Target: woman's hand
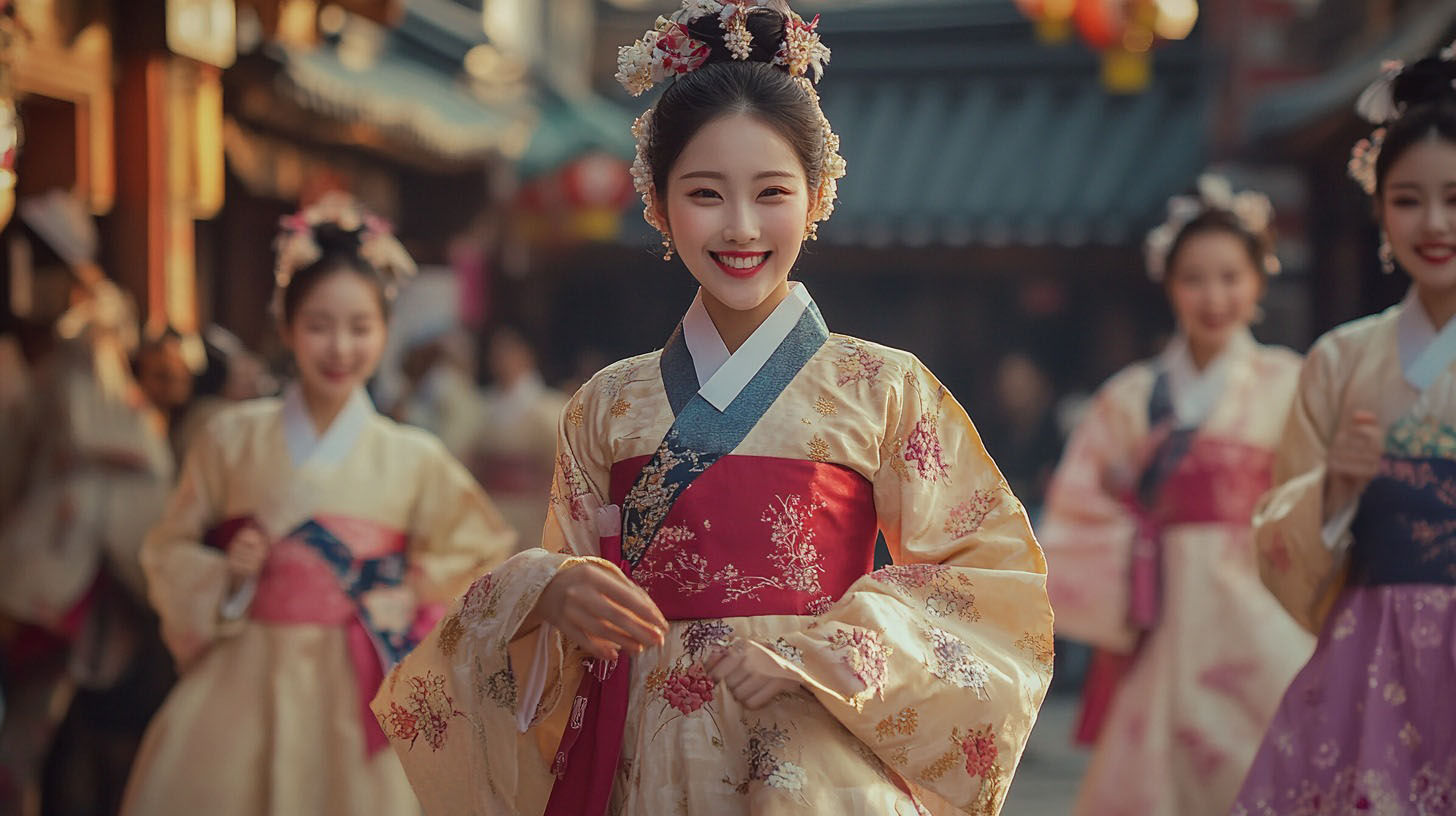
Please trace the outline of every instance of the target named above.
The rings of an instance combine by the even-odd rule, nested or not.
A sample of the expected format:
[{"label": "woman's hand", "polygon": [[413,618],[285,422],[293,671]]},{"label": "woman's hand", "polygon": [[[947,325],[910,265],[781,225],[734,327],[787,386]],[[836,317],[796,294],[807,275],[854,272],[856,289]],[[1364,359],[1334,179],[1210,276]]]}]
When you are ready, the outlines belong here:
[{"label": "woman's hand", "polygon": [[1327,452],[1327,466],[1329,474],[1326,490],[1326,499],[1329,507],[1339,507],[1356,498],[1378,473],[1384,449],[1383,432],[1374,413],[1367,410],[1356,410],[1338,430]]},{"label": "woman's hand", "polygon": [[262,530],[255,526],[249,525],[239,530],[226,547],[226,563],[230,576],[238,583],[257,576],[261,570],[270,550],[270,542]]},{"label": "woman's hand", "polygon": [[[665,618],[645,591],[625,577],[620,571],[588,561],[562,570],[547,585],[542,593],[533,617],[558,629],[566,637],[598,660],[613,661],[622,650],[631,655],[664,643],[668,627]],[[529,618],[521,628],[523,632],[533,627]]]},{"label": "woman's hand", "polygon": [[751,710],[760,709],[777,695],[800,688],[800,677],[785,660],[767,647],[753,640],[739,639],[731,645],[716,652],[705,662],[705,668],[714,680],[723,684],[742,705]]}]

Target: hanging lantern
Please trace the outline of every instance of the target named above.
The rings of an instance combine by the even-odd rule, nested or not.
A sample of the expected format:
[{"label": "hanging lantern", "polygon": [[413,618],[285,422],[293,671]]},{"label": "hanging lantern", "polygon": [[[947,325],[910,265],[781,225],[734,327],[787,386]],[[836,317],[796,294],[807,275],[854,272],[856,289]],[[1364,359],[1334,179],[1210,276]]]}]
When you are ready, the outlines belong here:
[{"label": "hanging lantern", "polygon": [[1088,46],[1097,51],[1104,51],[1117,45],[1120,41],[1125,21],[1125,3],[1121,0],[1077,0],[1072,17],[1079,35]]},{"label": "hanging lantern", "polygon": [[1048,44],[1059,44],[1069,39],[1071,35],[1071,19],[1077,0],[1016,0],[1019,9],[1023,15],[1035,23],[1035,30],[1039,40]]}]

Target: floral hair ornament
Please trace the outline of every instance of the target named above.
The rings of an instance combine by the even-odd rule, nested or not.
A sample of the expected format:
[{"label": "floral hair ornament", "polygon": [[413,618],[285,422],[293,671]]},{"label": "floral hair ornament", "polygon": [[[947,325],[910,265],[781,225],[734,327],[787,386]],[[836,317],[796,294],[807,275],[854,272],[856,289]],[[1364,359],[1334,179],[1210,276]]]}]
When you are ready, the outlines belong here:
[{"label": "floral hair ornament", "polygon": [[275,241],[275,288],[271,309],[278,320],[283,318],[283,294],[295,274],[323,258],[323,249],[317,241],[317,228],[330,223],[344,232],[358,235],[358,257],[376,270],[382,276],[385,299],[392,301],[397,295],[400,287],[418,271],[415,263],[394,235],[388,222],[366,210],[355,198],[345,193],[335,191],[327,193],[316,202],[280,220],[281,230]]},{"label": "floral hair ornament", "polygon": [[[1172,197],[1168,202],[1166,221],[1149,232],[1145,242],[1145,257],[1149,278],[1158,283],[1165,281],[1170,252],[1179,235],[1190,223],[1210,211],[1226,212],[1232,215],[1241,229],[1253,236],[1265,236],[1272,222],[1274,213],[1271,202],[1264,194],[1250,190],[1235,193],[1229,180],[1217,174],[1205,173],[1198,178],[1196,195]],[[1267,249],[1262,260],[1263,271],[1270,276],[1279,274],[1281,265],[1272,249]]]},{"label": "floral hair ornament", "polygon": [[[700,69],[710,57],[711,46],[692,36],[688,25],[706,16],[716,17],[724,33],[724,45],[735,61],[748,61],[752,55],[753,41],[746,22],[753,11],[762,8],[780,12],[785,21],[781,40],[771,63],[793,76],[813,101],[816,110],[821,108],[815,86],[832,54],[817,34],[818,16],[807,22],[780,0],[683,0],[682,8],[668,17],[659,17],[653,28],[631,45],[619,48],[616,78],[633,97],[641,95],[663,81]],[[818,191],[811,201],[809,238],[817,238],[817,224],[827,219],[833,212],[838,180],[845,175],[846,165],[839,151],[839,139],[820,110],[819,116],[824,148]],[[651,135],[653,109],[649,109],[635,120],[632,131],[637,147],[631,171],[635,188],[643,199],[645,220],[665,236],[669,232],[658,216],[651,170],[645,158]]]},{"label": "floral hair ornament", "polygon": [[[1358,96],[1355,108],[1356,113],[1376,128],[1369,136],[1361,139],[1353,146],[1347,168],[1349,177],[1358,183],[1367,195],[1374,195],[1377,184],[1375,168],[1386,134],[1386,127],[1405,113],[1404,105],[1396,101],[1394,94],[1395,81],[1407,67],[1399,60],[1388,60],[1382,63],[1380,75]],[[1446,62],[1456,62],[1456,41],[1439,51],[1438,58]],[[1456,90],[1456,80],[1452,84]]]}]

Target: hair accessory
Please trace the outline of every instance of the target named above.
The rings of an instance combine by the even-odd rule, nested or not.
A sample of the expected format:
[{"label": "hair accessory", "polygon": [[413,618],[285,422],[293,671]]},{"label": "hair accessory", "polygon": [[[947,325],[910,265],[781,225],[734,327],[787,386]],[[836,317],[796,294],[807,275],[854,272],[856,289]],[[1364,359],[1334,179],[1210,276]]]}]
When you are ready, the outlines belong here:
[{"label": "hair accessory", "polygon": [[[1386,127],[1405,114],[1405,105],[1395,99],[1395,83],[1407,67],[1401,60],[1387,60],[1381,64],[1381,73],[1357,98],[1355,112],[1376,128],[1369,136],[1361,139],[1353,147],[1347,169],[1348,174],[1369,195],[1374,195],[1377,184],[1375,168],[1386,133]],[[1438,52],[1437,58],[1444,62],[1456,62],[1456,41]],[[1456,80],[1452,80],[1452,89],[1456,93]]]},{"label": "hair accessory", "polygon": [[[1166,278],[1169,254],[1180,233],[1193,221],[1210,211],[1222,211],[1232,215],[1241,229],[1254,236],[1263,237],[1268,231],[1273,219],[1273,206],[1266,195],[1250,190],[1235,193],[1229,180],[1217,174],[1205,173],[1198,178],[1196,195],[1172,197],[1167,204],[1167,220],[1149,232],[1145,242],[1145,254],[1148,276],[1155,282],[1161,282]],[[1270,276],[1280,274],[1280,262],[1270,247],[1263,257],[1263,271]]]},{"label": "hair accessory", "polygon": [[[838,180],[845,175],[846,164],[839,152],[839,139],[822,112],[814,85],[832,56],[817,34],[818,16],[807,22],[780,0],[683,0],[682,8],[668,17],[659,17],[654,26],[632,45],[619,47],[616,78],[633,97],[641,95],[662,81],[700,69],[712,53],[709,45],[691,36],[689,25],[705,16],[716,17],[724,34],[724,46],[736,61],[748,61],[754,45],[746,22],[756,8],[779,12],[785,20],[782,37],[771,63],[785,70],[801,85],[819,111],[824,151],[819,176],[819,187],[811,201],[810,223],[826,220],[833,212]],[[637,149],[631,172],[635,188],[645,202],[644,218],[653,227],[666,235],[666,227],[657,214],[652,174],[645,157],[651,138],[652,108],[635,119],[632,129]]]},{"label": "hair accessory", "polygon": [[281,319],[283,293],[296,273],[321,259],[324,252],[317,239],[317,228],[329,223],[344,232],[356,234],[358,238],[358,257],[378,271],[384,280],[385,299],[393,300],[402,284],[417,273],[416,265],[402,245],[396,239],[388,222],[369,212],[353,197],[343,192],[328,192],[316,202],[280,220],[281,230],[275,241],[275,288],[272,306],[275,316]]}]

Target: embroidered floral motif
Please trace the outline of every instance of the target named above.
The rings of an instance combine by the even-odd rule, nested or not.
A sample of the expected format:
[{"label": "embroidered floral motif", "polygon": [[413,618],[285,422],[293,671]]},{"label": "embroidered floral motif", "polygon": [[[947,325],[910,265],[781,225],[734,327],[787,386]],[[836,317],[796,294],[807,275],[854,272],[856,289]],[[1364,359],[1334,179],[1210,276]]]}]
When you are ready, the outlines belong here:
[{"label": "embroidered floral motif", "polygon": [[813,514],[827,505],[822,501],[791,495],[787,497],[777,496],[760,519],[769,526],[769,539],[774,548],[768,558],[778,574],[774,575],[745,574],[733,563],[717,569],[702,554],[677,546],[694,538],[692,531],[684,526],[664,527],[639,564],[634,576],[638,583],[647,586],[665,583],[688,597],[713,589],[722,593],[722,603],[729,603],[745,598],[757,600],[759,590],[795,591],[813,594],[821,592],[820,576],[825,572],[820,553],[814,544],[815,531],[809,527]]},{"label": "embroidered floral motif", "polygon": [[953,508],[944,525],[944,532],[955,538],[962,538],[977,532],[990,512],[999,504],[999,494],[989,490],[977,490],[970,498]]},{"label": "embroidered floral motif", "polygon": [[816,411],[820,414],[824,416],[834,415],[838,413],[837,402],[829,396],[821,396],[816,401],[814,406]]},{"label": "embroidered floral motif", "polygon": [[629,562],[636,564],[641,560],[649,542],[642,537],[642,532],[659,529],[671,508],[676,495],[680,492],[681,484],[672,478],[672,472],[682,466],[686,467],[685,473],[699,472],[705,468],[693,450],[676,451],[665,439],[652,459],[624,498],[624,511],[636,516],[638,523],[623,532],[623,554]]},{"label": "embroidered floral motif", "polygon": [[830,458],[830,449],[828,441],[817,435],[812,438],[808,444],[808,455],[811,460],[816,462],[823,463],[828,462]]},{"label": "embroidered floral motif", "polygon": [[939,418],[938,412],[923,412],[905,443],[903,455],[905,461],[913,464],[920,477],[925,480],[935,482],[947,476],[949,469],[938,434]]},{"label": "embroidered floral motif", "polygon": [[681,635],[681,640],[686,653],[692,660],[700,660],[713,648],[729,645],[733,641],[734,633],[733,627],[720,619],[694,620],[686,626]]},{"label": "embroidered floral motif", "polygon": [[871,574],[877,580],[895,587],[914,597],[922,599],[929,614],[939,617],[954,617],[970,622],[981,620],[981,612],[976,608],[971,580],[962,572],[945,565],[931,564],[890,565]]},{"label": "embroidered floral motif", "polygon": [[860,628],[849,629],[841,628],[832,633],[828,639],[828,645],[833,649],[846,651],[843,662],[850,672],[866,688],[851,698],[851,703],[858,709],[862,709],[864,702],[876,696],[882,697],[888,676],[888,657],[893,654],[893,648],[883,643],[878,633]]},{"label": "embroidered floral motif", "polygon": [[1456,458],[1456,429],[1434,417],[1408,416],[1392,425],[1387,434],[1386,446],[1391,452],[1409,457]]},{"label": "embroidered floral motif", "polygon": [[1347,608],[1336,619],[1332,631],[1332,638],[1335,640],[1343,640],[1356,632],[1357,624],[1357,620],[1355,615],[1353,609]]},{"label": "embroidered floral motif", "polygon": [[438,641],[441,652],[448,658],[453,658],[461,638],[465,631],[458,614],[454,614],[446,617],[440,624],[438,630]]},{"label": "embroidered floral motif", "polygon": [[517,684],[512,670],[508,666],[484,678],[484,693],[486,697],[494,702],[501,708],[512,710],[517,706]]},{"label": "embroidered floral motif", "polygon": [[624,399],[619,398],[612,403],[609,409],[611,415],[615,418],[620,418],[626,415],[631,409],[631,403]]},{"label": "embroidered floral motif", "polygon": [[832,597],[826,596],[822,596],[809,602],[806,606],[806,611],[809,615],[816,616],[820,616],[825,614],[834,606],[835,601]]},{"label": "embroidered floral motif", "polygon": [[1422,743],[1422,738],[1417,728],[1410,722],[1406,722],[1400,731],[1398,737],[1403,747],[1409,750],[1415,750]]},{"label": "embroidered floral motif", "polygon": [[793,663],[800,666],[804,666],[802,651],[797,647],[787,642],[784,638],[779,637],[768,646],[780,656]]},{"label": "embroidered floral motif", "polygon": [[843,354],[833,362],[838,373],[837,383],[840,387],[863,381],[873,386],[885,363],[883,359],[871,353],[865,345],[852,339],[843,339],[839,344]]},{"label": "embroidered floral motif", "polygon": [[974,655],[968,645],[947,631],[932,626],[926,628],[925,634],[932,646],[934,665],[930,667],[934,675],[961,688],[973,689],[979,699],[986,699],[985,688],[989,681],[989,671],[984,661]]},{"label": "embroidered floral motif", "polygon": [[896,438],[890,446],[882,453],[882,461],[887,462],[890,469],[902,481],[909,479],[909,471],[904,455],[904,439]]},{"label": "embroidered floral motif", "polygon": [[[460,634],[480,638],[485,637],[489,632],[496,616],[501,587],[497,586],[493,573],[486,573],[475,580],[464,594],[459,612],[454,616],[463,630]],[[460,636],[456,636],[457,645]],[[446,635],[442,631],[442,639]]]},{"label": "embroidered floral motif", "polygon": [[584,420],[584,405],[578,400],[574,400],[565,415],[568,422],[577,427],[581,427]]},{"label": "embroidered floral motif", "polygon": [[962,758],[962,752],[958,749],[952,749],[943,754],[918,774],[921,780],[928,782],[937,781],[960,762]]},{"label": "embroidered floral motif", "polygon": [[807,773],[801,766],[782,757],[782,750],[789,744],[789,733],[776,725],[768,725],[758,722],[748,728],[748,743],[743,750],[748,766],[748,778],[735,783],[728,775],[722,780],[740,794],[748,794],[750,782],[758,782],[784,791],[801,791],[807,783]]},{"label": "embroidered floral motif", "polygon": [[876,726],[876,733],[879,739],[883,741],[895,735],[910,736],[914,734],[918,728],[918,711],[913,707],[905,707],[895,714],[881,720]]},{"label": "embroidered floral motif", "polygon": [[573,458],[564,452],[557,456],[556,477],[553,481],[550,501],[552,505],[564,504],[567,508],[573,521],[589,521],[590,515],[586,498],[592,495],[590,487],[584,474]]},{"label": "embroidered floral motif", "polygon": [[433,672],[427,672],[422,676],[408,677],[409,689],[405,707],[391,701],[389,712],[381,718],[381,725],[386,734],[397,742],[407,743],[411,749],[420,737],[436,752],[443,748],[450,718],[464,714],[454,708],[453,700],[445,691],[445,677]]},{"label": "embroidered floral motif", "polygon": [[1048,672],[1053,668],[1055,653],[1054,640],[1051,635],[1026,633],[1016,641],[1015,645],[1030,656],[1041,670]]},{"label": "embroidered floral motif", "polygon": [[645,687],[648,692],[654,694],[662,690],[666,685],[667,672],[661,668],[654,668],[647,676],[645,682]]},{"label": "embroidered floral motif", "polygon": [[685,672],[675,668],[670,672],[665,682],[663,697],[671,707],[686,715],[695,712],[713,699],[716,682],[708,676],[701,665],[694,663]]},{"label": "embroidered floral motif", "polygon": [[990,778],[996,770],[999,752],[991,725],[987,725],[961,736],[959,729],[953,729],[952,740],[958,743],[961,751],[965,757],[966,772],[973,777]]}]

